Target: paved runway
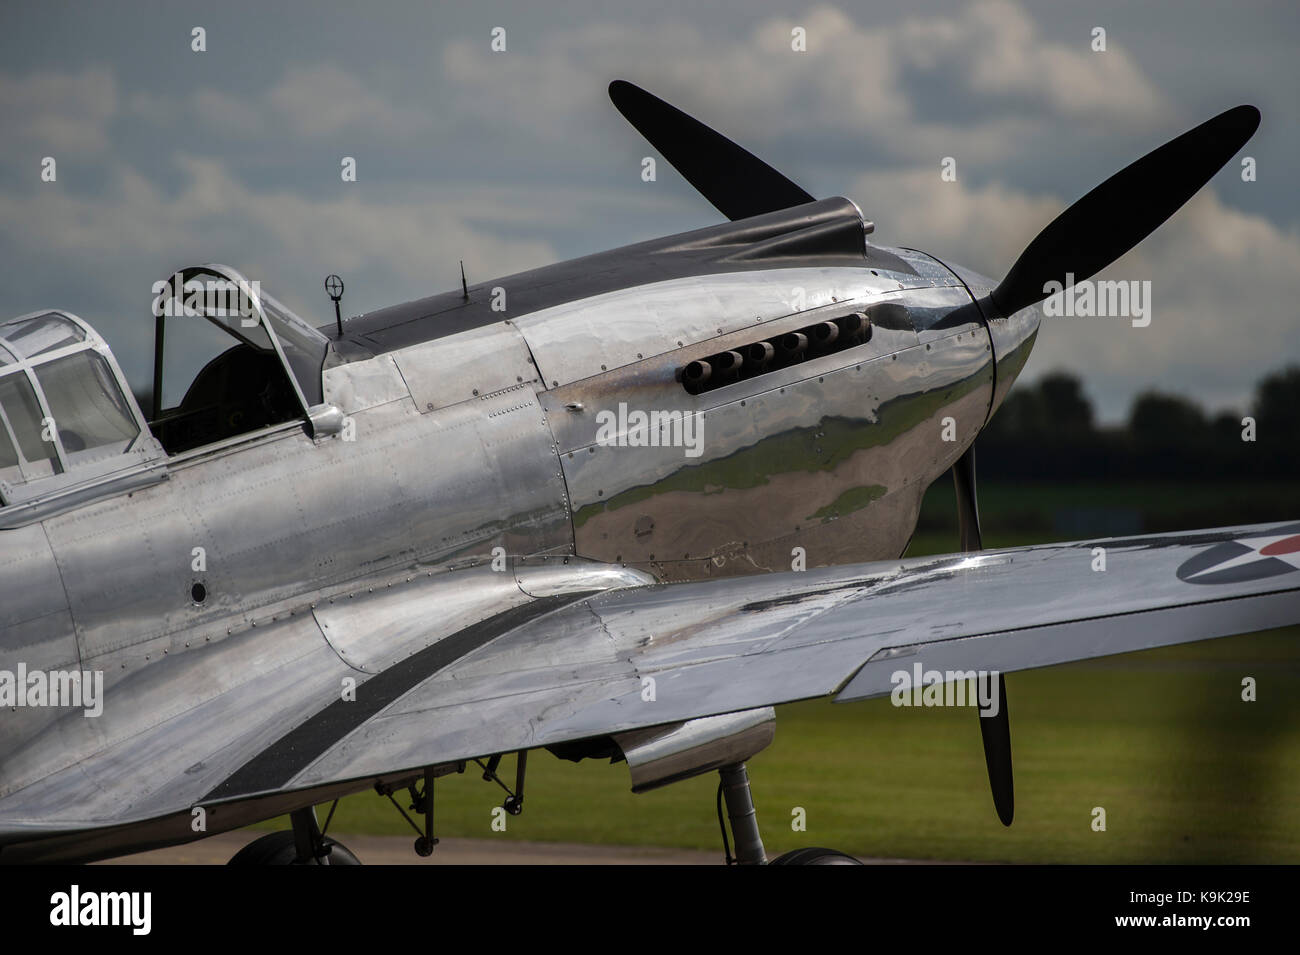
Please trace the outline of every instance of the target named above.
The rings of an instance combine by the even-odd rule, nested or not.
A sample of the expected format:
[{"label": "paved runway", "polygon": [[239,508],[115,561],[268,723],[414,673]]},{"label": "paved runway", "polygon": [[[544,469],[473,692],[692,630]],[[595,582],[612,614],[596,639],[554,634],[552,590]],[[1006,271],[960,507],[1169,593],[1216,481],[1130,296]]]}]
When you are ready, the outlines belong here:
[{"label": "paved runway", "polygon": [[[595,846],[578,844],[451,838],[442,839],[431,857],[422,859],[412,850],[414,836],[352,836],[338,834],[337,838],[366,865],[416,864],[476,864],[553,865],[602,864],[615,865],[716,865],[722,862],[721,848],[717,852],[649,847]],[[224,864],[258,834],[249,831],[218,834],[190,844],[108,860],[104,864]]]},{"label": "paved runway", "polygon": [[[413,836],[351,836],[337,833],[337,838],[366,865],[437,864],[450,865],[722,865],[722,850],[708,851],[638,846],[608,846],[561,843],[452,838],[441,839],[431,858],[420,858],[413,850]],[[99,864],[187,865],[224,864],[261,832],[239,831],[214,835],[194,843],[107,860]],[[860,858],[863,863],[875,865],[958,865],[969,863],[888,858]]]}]

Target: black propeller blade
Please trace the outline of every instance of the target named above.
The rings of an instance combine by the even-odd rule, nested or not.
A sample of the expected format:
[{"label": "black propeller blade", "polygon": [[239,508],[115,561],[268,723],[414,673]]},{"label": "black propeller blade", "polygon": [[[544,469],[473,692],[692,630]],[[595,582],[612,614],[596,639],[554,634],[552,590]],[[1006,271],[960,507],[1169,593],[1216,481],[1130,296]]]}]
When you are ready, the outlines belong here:
[{"label": "black propeller blade", "polygon": [[991,716],[979,715],[979,721],[992,793],[997,813],[1004,826],[1011,826],[1014,813],[1014,792],[1010,733],[1005,682],[1004,675],[998,674],[998,714]]},{"label": "black propeller blade", "polygon": [[[995,807],[1002,824],[1011,826],[1014,812],[1014,790],[1007,697],[1004,677],[999,673],[998,682],[997,713],[989,716],[980,715],[979,720],[987,767]],[[975,461],[975,450],[973,444],[954,464],[952,468],[956,495],[961,548],[963,552],[980,551],[982,547],[976,492]]]},{"label": "black propeller blade", "polygon": [[657,97],[626,81],[616,80],[609,85],[609,96],[617,109],[684,178],[729,219],[738,220],[815,201],[812,196],[779,172],[734,142]]},{"label": "black propeller blade", "polygon": [[1087,279],[1126,253],[1162,224],[1216,174],[1255,133],[1261,117],[1255,106],[1243,105],[1227,111],[1173,139],[1112,176],[1065,210],[1030,243],[990,297],[1002,317],[1045,299],[1044,285],[1055,280],[1067,288],[1066,273],[1072,273],[1075,282]]},{"label": "black propeller blade", "polygon": [[968,552],[982,550],[982,538],[979,523],[975,470],[975,449],[973,443],[953,465],[953,476],[957,500],[958,520],[961,551]]}]

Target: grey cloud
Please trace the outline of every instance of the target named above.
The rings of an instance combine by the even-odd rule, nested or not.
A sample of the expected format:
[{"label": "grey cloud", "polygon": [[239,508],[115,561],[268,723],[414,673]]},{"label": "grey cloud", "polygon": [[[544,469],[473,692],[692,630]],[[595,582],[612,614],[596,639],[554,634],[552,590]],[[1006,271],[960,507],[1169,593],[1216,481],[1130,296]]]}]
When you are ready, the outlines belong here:
[{"label": "grey cloud", "polygon": [[[459,39],[447,45],[443,76],[463,89],[516,89],[520,94],[485,107],[542,136],[564,136],[590,122],[593,110],[602,108],[604,82],[615,76],[642,79],[661,95],[706,104],[723,126],[756,141],[874,142],[874,146],[898,158],[935,154],[959,140],[967,156],[991,158],[1014,154],[1031,119],[1046,116],[1079,122],[1133,122],[1155,116],[1167,104],[1122,48],[1092,54],[1083,34],[1075,47],[1044,41],[1022,8],[997,0],[953,14],[865,26],[840,9],[820,5],[803,16],[769,18],[746,34],[721,38],[677,20],[634,31],[618,31],[600,23],[544,34],[525,50],[493,55],[484,40]],[[807,53],[791,50],[792,29],[806,31]]]},{"label": "grey cloud", "polygon": [[[9,262],[8,312],[59,304],[82,311],[122,348],[148,353],[144,300],[150,283],[182,263],[223,259],[256,275],[278,296],[316,319],[326,314],[319,280],[329,269],[345,271],[350,310],[362,310],[455,286],[460,257],[474,280],[717,220],[707,204],[662,165],[658,183],[639,181],[639,158],[651,151],[606,102],[605,84],[617,75],[639,82],[737,138],[819,195],[850,194],[877,223],[879,241],[919,246],[996,276],[1055,212],[1126,161],[1189,125],[1218,84],[1188,92],[1199,67],[1166,51],[1218,42],[1204,29],[1110,8],[1110,51],[1088,50],[1088,17],[994,1],[950,10],[778,5],[719,12],[677,6],[653,14],[628,3],[576,17],[551,17],[533,8],[493,10],[491,17],[459,11],[393,13],[335,11],[322,26],[282,10],[268,16],[254,54],[220,47],[252,12],[228,10],[209,60],[186,55],[173,86],[111,45],[69,37],[77,61],[105,64],[53,72],[46,63],[0,80],[6,166],[0,169],[0,247]],[[1221,177],[1218,195],[1189,207],[1109,275],[1154,280],[1157,312],[1146,335],[1059,324],[1045,332],[1028,375],[1064,362],[1094,380],[1105,414],[1119,414],[1133,393],[1153,383],[1176,390],[1193,381],[1219,402],[1234,402],[1262,372],[1285,358],[1297,267],[1286,149],[1274,153],[1268,118],[1260,139],[1261,182],[1246,189]],[[90,159],[95,176],[69,176],[44,189],[27,161],[46,142]],[[360,183],[341,184],[337,164],[344,153],[359,156]],[[958,157],[959,184],[940,183],[937,163],[946,154]],[[508,25],[509,52],[490,53],[488,26]],[[790,30],[807,29],[808,53],[790,50]],[[1228,312],[1236,313],[1237,332],[1223,332]],[[353,32],[340,56],[339,31]]]},{"label": "grey cloud", "polygon": [[348,131],[398,138],[405,138],[423,131],[430,123],[430,115],[420,110],[396,105],[391,99],[374,91],[353,74],[333,65],[290,67],[281,81],[267,95],[266,99],[277,115],[296,134],[312,137],[325,137]]},{"label": "grey cloud", "polygon": [[0,114],[7,146],[37,147],[59,158],[58,153],[72,154],[70,158],[83,158],[103,152],[109,144],[108,126],[118,111],[119,99],[115,77],[110,70],[97,66],[74,72],[43,71],[21,77],[0,76]]}]

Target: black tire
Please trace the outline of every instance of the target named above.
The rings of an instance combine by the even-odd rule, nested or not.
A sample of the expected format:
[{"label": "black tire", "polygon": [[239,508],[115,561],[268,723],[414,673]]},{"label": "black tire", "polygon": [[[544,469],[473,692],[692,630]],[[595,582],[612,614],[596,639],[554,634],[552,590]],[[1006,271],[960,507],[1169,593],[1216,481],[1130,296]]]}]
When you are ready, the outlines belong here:
[{"label": "black tire", "polygon": [[768,865],[863,865],[858,859],[837,850],[817,847],[805,847],[788,852],[771,861]]},{"label": "black tire", "polygon": [[[297,854],[296,844],[293,830],[284,830],[263,835],[242,849],[229,861],[227,865],[240,866],[294,865]],[[329,865],[361,865],[360,861],[343,844],[327,839],[331,849],[328,860]]]}]

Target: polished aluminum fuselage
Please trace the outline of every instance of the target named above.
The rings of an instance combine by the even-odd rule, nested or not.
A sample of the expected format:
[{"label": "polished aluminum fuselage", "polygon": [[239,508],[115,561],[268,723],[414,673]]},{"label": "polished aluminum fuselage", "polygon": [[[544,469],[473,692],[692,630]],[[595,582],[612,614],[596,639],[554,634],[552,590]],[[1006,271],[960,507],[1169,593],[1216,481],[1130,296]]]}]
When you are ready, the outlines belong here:
[{"label": "polished aluminum fuselage", "polygon": [[[109,705],[97,720],[51,708],[16,708],[0,719],[0,818],[47,819],[66,829],[161,813],[148,780],[160,744],[210,753],[213,739],[267,732],[264,725],[239,712],[165,742],[168,719],[265,667],[292,664],[372,672],[402,655],[400,640],[368,644],[367,621],[414,615],[426,621],[486,571],[591,561],[670,582],[899,557],[913,533],[923,493],[970,445],[1015,376],[995,368],[1031,345],[1037,317],[987,322],[974,301],[989,284],[918,253],[899,250],[915,274],[842,267],[771,268],[672,279],[606,292],[325,369],[323,395],[348,417],[339,434],[312,438],[298,425],[285,425],[173,458],[130,491],[55,506],[0,530],[0,668],[102,670]],[[876,329],[861,345],[695,395],[682,388],[679,370],[695,359],[887,301],[907,306],[914,323]],[[678,412],[695,420],[696,449],[611,439],[601,425],[637,410]],[[213,792],[227,772],[195,757],[192,787],[168,797],[170,811]],[[134,758],[91,770],[84,761],[111,745],[138,738]],[[264,704],[290,715],[314,704],[286,690]],[[85,776],[61,786],[33,785],[81,766]],[[507,574],[501,586],[516,593],[523,585]],[[387,616],[366,616],[385,599]]]}]

